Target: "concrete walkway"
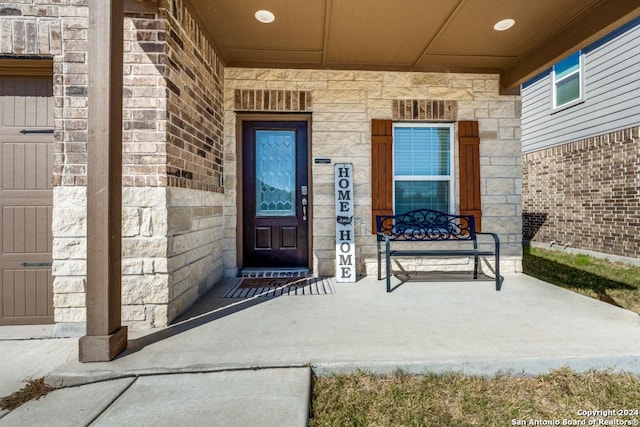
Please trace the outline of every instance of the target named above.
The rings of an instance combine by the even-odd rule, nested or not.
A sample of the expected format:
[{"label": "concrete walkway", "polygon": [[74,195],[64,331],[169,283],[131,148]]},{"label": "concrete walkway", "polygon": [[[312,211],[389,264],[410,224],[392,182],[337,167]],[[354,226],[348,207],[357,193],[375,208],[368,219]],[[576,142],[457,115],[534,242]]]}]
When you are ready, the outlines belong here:
[{"label": "concrete walkway", "polygon": [[31,401],[0,419],[0,426],[37,426],[138,426],[306,426],[310,393],[310,376],[308,368],[293,369],[269,369],[253,371],[236,371],[133,377],[100,382],[56,390],[38,401]]},{"label": "concrete walkway", "polygon": [[[336,284],[336,294],[321,296],[290,296],[244,300],[220,298],[233,281],[220,285],[174,326],[142,335],[133,334],[126,352],[110,363],[81,364],[76,359],[51,362],[47,382],[58,387],[80,386],[56,391],[37,402],[32,402],[0,419],[0,425],[30,425],[54,417],[46,416],[61,407],[57,398],[78,406],[63,405],[64,416],[83,415],[67,425],[81,425],[95,419],[94,426],[129,420],[141,425],[170,423],[172,415],[184,422],[189,415],[207,425],[305,425],[309,398],[309,366],[319,375],[363,369],[378,373],[402,369],[411,373],[456,371],[482,375],[503,372],[537,374],[566,365],[578,371],[606,368],[640,373],[640,315],[556,287],[523,275],[507,275],[501,292],[495,292],[493,281],[460,281],[448,276],[404,283],[387,295],[383,282],[368,277],[354,284]],[[239,408],[246,421],[231,408]],[[74,393],[88,398],[85,404]],[[288,413],[286,421],[279,417]]]}]

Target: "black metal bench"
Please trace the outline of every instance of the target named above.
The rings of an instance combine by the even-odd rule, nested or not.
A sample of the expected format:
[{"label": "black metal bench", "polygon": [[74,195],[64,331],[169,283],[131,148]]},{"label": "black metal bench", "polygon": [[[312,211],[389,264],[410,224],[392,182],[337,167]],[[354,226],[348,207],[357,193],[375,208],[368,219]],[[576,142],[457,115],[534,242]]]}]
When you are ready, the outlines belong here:
[{"label": "black metal bench", "polygon": [[[476,232],[474,217],[469,215],[455,215],[427,209],[421,209],[395,215],[376,216],[377,233],[378,280],[382,280],[381,273],[381,255],[385,253],[386,271],[386,286],[387,292],[391,291],[390,283],[391,271],[391,257],[416,257],[420,256],[431,257],[462,256],[474,257],[474,279],[478,279],[478,272],[479,256],[495,256],[495,282],[497,291],[501,290],[501,278],[499,272],[499,253],[500,245],[498,236],[494,233]],[[446,242],[449,241],[469,242],[469,247],[446,249],[423,248],[419,245],[411,248],[395,249],[396,243],[421,242]],[[479,250],[477,235],[485,235],[492,236],[494,240],[494,250]]]}]

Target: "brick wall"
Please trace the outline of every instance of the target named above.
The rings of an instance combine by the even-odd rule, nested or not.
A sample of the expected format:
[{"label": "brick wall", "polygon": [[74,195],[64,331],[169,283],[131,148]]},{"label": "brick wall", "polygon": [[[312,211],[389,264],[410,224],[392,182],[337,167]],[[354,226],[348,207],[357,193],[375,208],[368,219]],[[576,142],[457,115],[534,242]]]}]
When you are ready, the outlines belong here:
[{"label": "brick wall", "polygon": [[[164,326],[222,277],[222,201],[220,179],[222,172],[222,66],[181,1],[160,0],[156,11],[126,13],[124,28],[123,149],[123,270],[122,285],[123,323],[135,328]],[[55,322],[65,331],[82,330],[85,318],[86,258],[86,173],[88,130],[87,125],[87,68],[88,2],[81,0],[24,0],[0,5],[0,55],[53,58],[55,140],[54,153],[53,262]]]},{"label": "brick wall", "polygon": [[[182,2],[163,0],[159,2],[158,13],[129,13],[125,19],[124,48],[123,186],[170,186],[222,192],[221,179],[223,172],[222,143],[222,90],[223,68],[221,62]],[[55,135],[54,184],[66,186],[86,185],[87,137],[87,45],[88,9],[86,1],[70,0],[34,0],[0,5],[3,17],[0,23],[0,54],[17,55],[28,57],[54,57]]]},{"label": "brick wall", "polygon": [[86,2],[67,0],[56,1],[50,0],[34,0],[30,1],[14,1],[0,5],[0,54],[11,56],[18,55],[23,58],[38,57],[53,58],[54,106],[55,131],[53,185],[86,185],[87,101],[87,71],[86,60],[88,13]]},{"label": "brick wall", "polygon": [[554,241],[558,245],[625,257],[640,258],[640,127],[633,128],[578,141],[523,155],[523,237],[525,241],[549,244]]},{"label": "brick wall", "polygon": [[166,35],[167,129],[168,133],[167,150],[167,170],[169,186],[211,191],[222,193],[221,178],[223,174],[222,142],[223,138],[222,108],[223,98],[222,88],[223,81],[223,67],[219,58],[182,1],[162,1],[160,7],[160,16],[168,22],[169,30]]},{"label": "brick wall", "polygon": [[[355,178],[354,184],[355,202],[356,255],[359,274],[373,274],[375,262],[375,240],[371,233],[371,119],[428,120],[433,117],[435,109],[449,120],[479,120],[481,136],[481,184],[483,211],[483,229],[500,233],[504,272],[521,271],[521,183],[520,102],[518,97],[499,95],[498,75],[374,72],[313,70],[282,70],[225,68],[225,154],[230,161],[226,164],[225,221],[226,236],[225,273],[232,276],[237,270],[236,248],[237,210],[236,203],[238,166],[236,162],[236,113],[244,111],[261,112],[303,111],[312,113],[311,157],[331,158],[333,163],[349,162],[354,164]],[[335,229],[334,166],[311,163],[313,210],[313,271],[321,276],[335,274]],[[299,94],[305,92],[311,101],[310,105],[282,110],[279,106],[270,104],[268,108],[254,100],[274,92]]]},{"label": "brick wall", "polygon": [[167,89],[165,79],[166,70],[164,49],[167,25],[165,21],[156,19],[156,14],[128,14],[125,20],[124,34],[123,105],[123,186],[148,187],[167,186],[166,149],[166,95]]},{"label": "brick wall", "polygon": [[[62,28],[62,21],[59,17],[61,10],[68,10],[71,19],[77,12],[71,1],[33,0],[31,1],[11,1],[0,4],[0,46],[0,52],[4,54],[31,55],[41,55],[48,56],[61,54],[62,50],[61,42]],[[71,24],[68,21],[65,25],[68,31]]]}]

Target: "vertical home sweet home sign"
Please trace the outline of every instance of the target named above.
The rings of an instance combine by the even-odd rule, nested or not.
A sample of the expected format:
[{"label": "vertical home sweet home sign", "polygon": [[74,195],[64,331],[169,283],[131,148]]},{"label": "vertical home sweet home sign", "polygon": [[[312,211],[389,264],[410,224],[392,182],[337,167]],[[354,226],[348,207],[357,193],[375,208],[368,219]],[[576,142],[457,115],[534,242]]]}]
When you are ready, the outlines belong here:
[{"label": "vertical home sweet home sign", "polygon": [[337,163],[335,167],[336,243],[336,282],[356,282],[355,259],[354,211],[353,176],[353,165],[350,163]]}]

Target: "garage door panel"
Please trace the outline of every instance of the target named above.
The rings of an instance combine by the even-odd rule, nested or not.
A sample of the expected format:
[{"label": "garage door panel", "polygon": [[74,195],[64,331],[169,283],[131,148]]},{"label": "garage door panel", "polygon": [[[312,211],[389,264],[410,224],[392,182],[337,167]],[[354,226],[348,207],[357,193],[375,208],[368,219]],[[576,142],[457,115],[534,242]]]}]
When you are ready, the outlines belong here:
[{"label": "garage door panel", "polygon": [[[13,117],[11,117],[11,126],[23,126],[27,124],[26,103],[27,102],[25,86],[26,82],[15,80],[13,82],[13,88],[11,91],[12,94],[8,98],[5,105],[9,107],[9,111],[13,110]],[[7,84],[11,84],[11,82],[7,82]]]},{"label": "garage door panel", "polygon": [[2,303],[3,315],[7,317],[15,316],[15,309],[16,299],[15,292],[16,280],[15,276],[14,271],[2,271]]},{"label": "garage door panel", "polygon": [[23,127],[27,126],[46,127],[53,127],[53,105],[51,100],[53,89],[51,80],[45,79],[32,79],[4,78],[0,83],[0,96],[3,102],[2,115],[3,123],[5,127]]},{"label": "garage door panel", "polygon": [[15,220],[14,216],[15,212],[15,207],[4,207],[3,205],[2,214],[2,256],[8,251],[13,254],[14,242],[14,225]]},{"label": "garage door panel", "polygon": [[53,187],[52,181],[53,169],[53,144],[49,143],[44,144],[38,144],[36,147],[37,150],[35,167],[36,171],[36,189],[51,190]]},{"label": "garage door panel", "polygon": [[12,143],[6,142],[2,144],[3,171],[2,176],[2,190],[48,190],[52,189],[52,180],[51,178],[53,153],[51,143],[41,142],[32,142]]},{"label": "garage door panel", "polygon": [[[25,306],[24,310],[25,316],[34,316],[37,314],[37,291],[38,287],[37,282],[37,275],[35,271],[25,271],[25,276],[24,291],[25,297],[24,306]],[[36,304],[30,303],[28,301],[35,301]]]},{"label": "garage door panel", "polygon": [[51,269],[7,269],[2,272],[2,314],[0,324],[25,324],[34,322],[43,323],[50,323],[53,319],[53,305]]},{"label": "garage door panel", "polygon": [[8,206],[3,208],[3,222],[2,226],[3,234],[3,242],[2,255],[7,254],[24,253],[24,236],[19,236],[24,233],[24,224],[25,220],[24,215],[25,207],[15,206]]},{"label": "garage door panel", "polygon": [[33,240],[28,243],[32,249],[29,252],[36,254],[47,254],[52,252],[52,241],[51,222],[52,206],[39,206],[31,209],[34,215],[32,224],[28,227],[33,229]]},{"label": "garage door panel", "polygon": [[51,252],[52,245],[51,238],[52,234],[50,221],[52,210],[51,206],[4,206],[2,210],[2,224],[3,238],[2,255],[17,254],[47,254]]},{"label": "garage door panel", "polygon": [[35,78],[12,78],[2,77],[0,81],[0,168],[0,230],[2,234],[0,241],[0,325],[46,323],[53,323],[53,278],[51,272],[52,233],[51,228],[52,203],[53,141],[53,104],[51,79]]},{"label": "garage door panel", "polygon": [[15,118],[16,114],[15,107],[15,80],[11,79],[4,79],[0,87],[1,90],[0,95],[2,99],[3,108],[2,123],[4,127],[13,126],[16,121]]},{"label": "garage door panel", "polygon": [[5,305],[5,317],[25,317],[26,313],[25,304],[25,294],[26,272],[23,270],[10,270],[4,272],[3,276],[13,279],[13,283],[9,282],[5,285],[3,280],[3,285],[6,297],[13,296],[13,301],[8,300]]},{"label": "garage door panel", "polygon": [[50,101],[53,95],[53,87],[51,83],[47,81],[38,81],[37,101],[37,105],[35,117],[36,117],[36,126],[43,127],[53,127],[53,117],[52,104]]},{"label": "garage door panel", "polygon": [[13,179],[11,190],[27,190],[26,183],[27,166],[25,163],[25,159],[27,154],[25,148],[25,144],[8,144],[13,147],[12,153],[14,169],[10,172]]},{"label": "garage door panel", "polygon": [[53,316],[53,278],[51,269],[37,270],[38,279],[37,282],[37,309],[36,316]]},{"label": "garage door panel", "polygon": [[2,190],[24,190],[25,186],[24,171],[26,166],[24,162],[25,159],[24,144],[14,144],[6,142],[2,144],[3,168],[3,181]]},{"label": "garage door panel", "polygon": [[22,245],[25,253],[32,253],[37,252],[37,243],[38,237],[36,231],[36,226],[37,208],[24,208],[24,230],[21,234],[19,229],[17,234],[21,237],[24,236]]},{"label": "garage door panel", "polygon": [[52,206],[39,206],[37,212],[36,226],[38,239],[37,240],[36,253],[45,253],[50,256],[52,250],[53,242],[51,221],[53,209]]},{"label": "garage door panel", "polygon": [[[24,159],[20,159],[24,167],[22,170],[15,170],[16,175],[21,175],[26,189],[37,189],[37,178],[39,174],[37,168],[37,157],[38,151],[35,144],[23,144],[24,150]],[[46,156],[46,148],[44,153]]]}]

